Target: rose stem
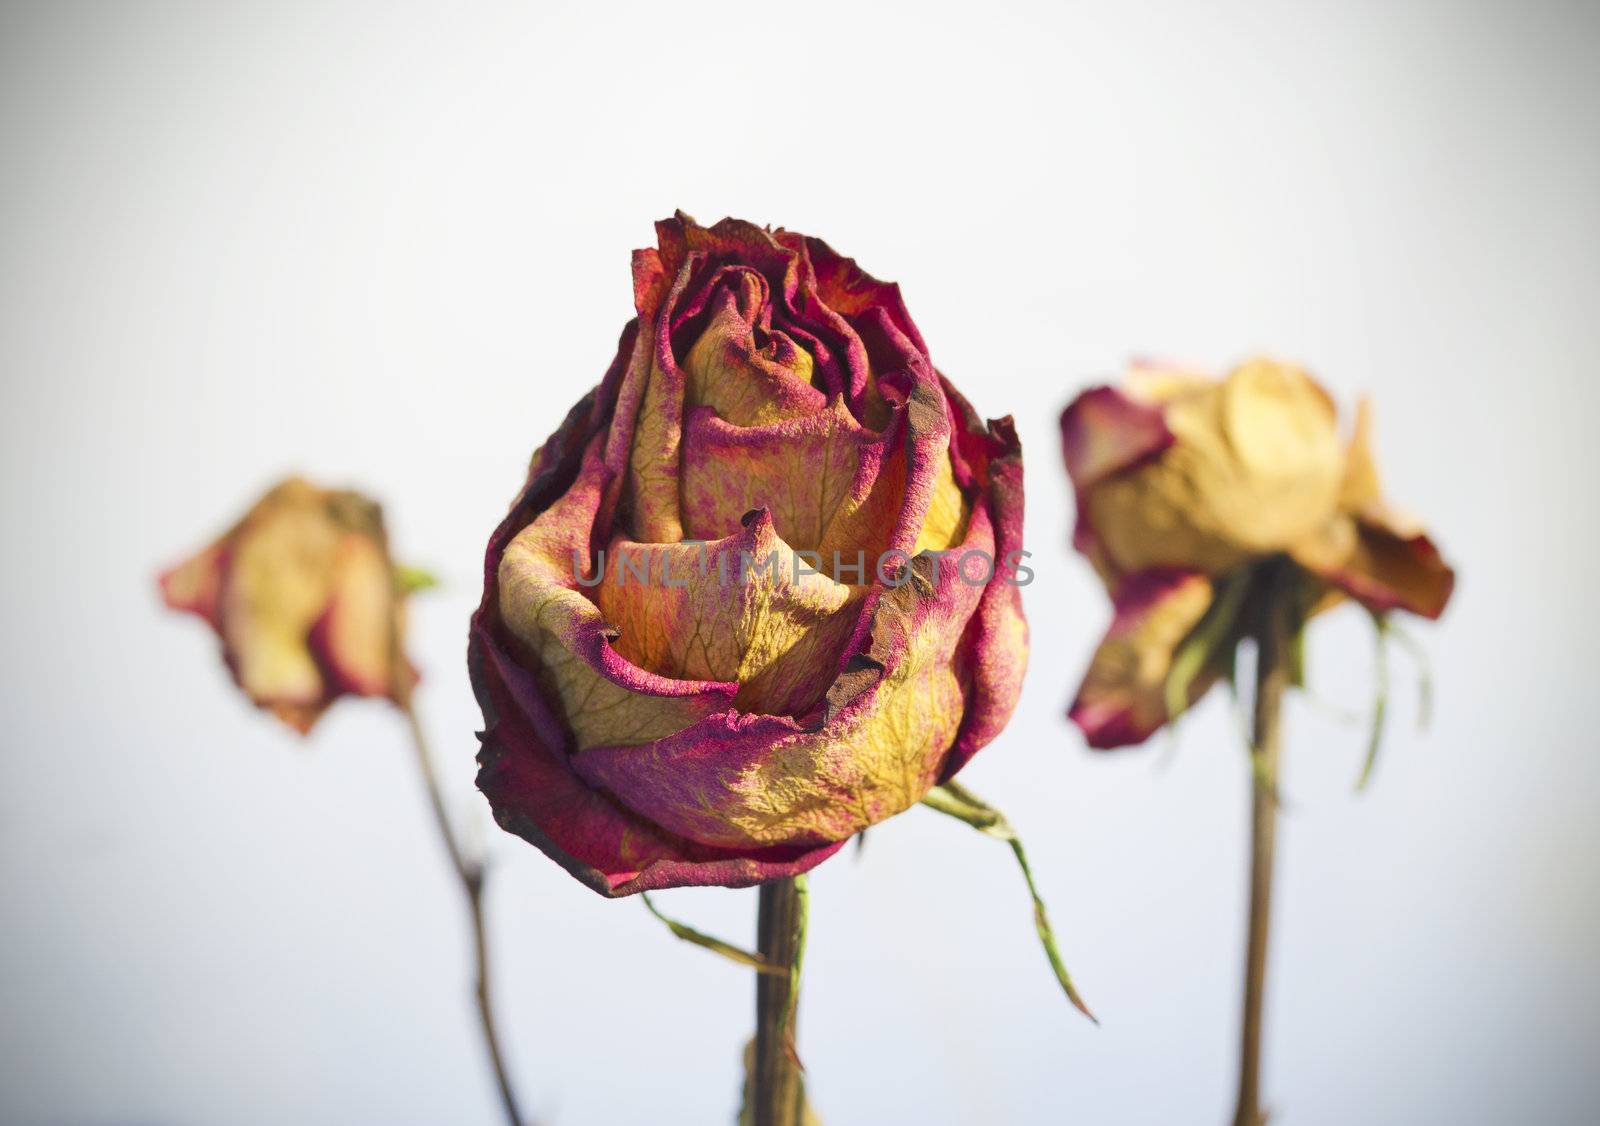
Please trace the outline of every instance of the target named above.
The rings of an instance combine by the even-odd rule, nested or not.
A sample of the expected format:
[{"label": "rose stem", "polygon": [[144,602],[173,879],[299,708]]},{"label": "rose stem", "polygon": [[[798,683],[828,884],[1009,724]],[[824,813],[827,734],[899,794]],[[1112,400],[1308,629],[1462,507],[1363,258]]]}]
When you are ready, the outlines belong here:
[{"label": "rose stem", "polygon": [[1261,1109],[1260,1088],[1263,1007],[1270,922],[1281,737],[1280,704],[1290,678],[1293,632],[1291,599],[1279,567],[1269,575],[1256,629],[1256,689],[1253,703],[1250,895],[1238,1099],[1234,1126],[1263,1126],[1267,1118]]},{"label": "rose stem", "polygon": [[795,1016],[798,1005],[799,975],[806,919],[805,895],[796,878],[785,878],[760,885],[757,944],[759,954],[769,962],[791,967],[790,975],[756,974],[756,1004],[757,1016],[751,1102],[753,1126],[799,1126],[803,1102],[798,1059],[794,1047]]},{"label": "rose stem", "polygon": [[414,707],[408,700],[402,707],[407,719],[417,760],[437,826],[456,875],[466,896],[472,928],[476,974],[476,1004],[486,1046],[494,1071],[506,1119],[513,1126],[521,1126],[522,1121],[503,1060],[492,1007],[487,946],[488,942],[483,907],[484,871],[481,862],[467,858],[451,826],[423,730]]}]

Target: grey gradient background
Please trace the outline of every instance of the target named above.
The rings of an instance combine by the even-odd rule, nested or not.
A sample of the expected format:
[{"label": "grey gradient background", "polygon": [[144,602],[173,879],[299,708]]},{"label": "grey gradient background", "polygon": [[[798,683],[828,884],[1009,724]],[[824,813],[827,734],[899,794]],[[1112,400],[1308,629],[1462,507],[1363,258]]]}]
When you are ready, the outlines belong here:
[{"label": "grey gradient background", "polygon": [[[1070,508],[1054,420],[1069,395],[1141,351],[1221,365],[1259,347],[1307,361],[1344,399],[1371,390],[1390,495],[1428,520],[1463,575],[1452,612],[1422,636],[1438,677],[1437,721],[1418,736],[1409,663],[1396,657],[1394,724],[1373,791],[1352,796],[1364,731],[1301,701],[1292,705],[1266,1085],[1282,1126],[1600,1122],[1600,936],[1594,462],[1600,278],[1600,19],[1593,4],[714,6],[663,3],[428,9],[405,5],[39,4],[0,13],[0,501],[7,548],[0,566],[0,1120],[9,1123],[493,1123],[495,1111],[469,1008],[466,932],[395,718],[375,703],[340,706],[304,746],[234,696],[202,627],[159,610],[151,578],[289,468],[366,488],[388,500],[397,548],[448,581],[415,608],[422,700],[459,814],[476,818],[496,862],[491,904],[509,1051],[524,1099],[549,1124],[727,1122],[753,993],[745,973],[667,937],[636,902],[605,902],[489,823],[471,784],[476,715],[460,658],[484,542],[536,445],[604,368],[630,307],[628,255],[675,206],[709,222],[727,213],[817,233],[903,288],[937,361],[987,414],[1015,413],[1027,452],[1033,665],[1016,721],[964,776],[1024,829],[1072,966],[1105,1025],[1095,1030],[1056,995],[1005,849],[927,811],[912,811],[818,871],[801,1047],[828,1126],[892,1123],[1222,1123],[1229,1109],[1243,921],[1246,767],[1226,701],[1208,700],[1177,748],[1091,756],[1061,714],[1107,611],[1085,564],[1066,553]],[[1310,675],[1321,696],[1360,709],[1371,691],[1369,632],[1344,610],[1316,627]],[[664,907],[741,941],[753,931],[754,891],[666,893]]]}]

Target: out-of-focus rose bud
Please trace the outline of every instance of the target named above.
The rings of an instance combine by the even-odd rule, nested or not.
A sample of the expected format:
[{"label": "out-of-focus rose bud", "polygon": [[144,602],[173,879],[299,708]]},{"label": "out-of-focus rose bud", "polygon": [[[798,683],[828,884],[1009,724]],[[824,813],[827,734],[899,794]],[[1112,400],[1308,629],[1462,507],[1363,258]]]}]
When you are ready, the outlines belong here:
[{"label": "out-of-focus rose bud", "polygon": [[387,697],[403,704],[415,678],[403,655],[403,592],[390,559],[380,506],[355,492],[322,489],[293,477],[272,488],[233,527],[211,545],[159,576],[166,605],[204,618],[221,638],[223,657],[240,688],[253,702],[305,734],[335,699],[344,694]]},{"label": "out-of-focus rose bud", "polygon": [[[1353,438],[1341,442],[1333,400],[1303,369],[1257,357],[1220,379],[1169,367],[1137,366],[1120,388],[1098,387],[1080,394],[1061,416],[1064,455],[1078,501],[1074,545],[1091,560],[1113,598],[1115,616],[1069,713],[1094,747],[1139,743],[1167,721],[1175,653],[1199,629],[1218,631],[1209,652],[1219,657],[1232,651],[1231,631],[1253,596],[1251,579],[1265,561],[1287,558],[1297,565],[1305,612],[1323,609],[1348,595],[1379,614],[1398,609],[1437,619],[1450,597],[1455,575],[1420,527],[1383,503],[1369,444],[1369,417],[1365,402],[1358,410]],[[1185,673],[1185,701],[1197,699],[1223,671],[1216,660]]]},{"label": "out-of-focus rose bud", "polygon": [[626,326],[609,373],[535,455],[525,487],[488,545],[485,595],[471,627],[470,669],[486,721],[479,782],[503,827],[535,843],[585,883],[608,896],[689,883],[744,886],[812,868],[859,830],[912,806],[1000,732],[1016,701],[1028,648],[1018,589],[1022,514],[1021,454],[1009,419],[985,425],[935,369],[895,285],[878,282],[817,239],[728,219],[707,230],[681,214],[657,225],[659,247],[634,253],[635,320]]}]

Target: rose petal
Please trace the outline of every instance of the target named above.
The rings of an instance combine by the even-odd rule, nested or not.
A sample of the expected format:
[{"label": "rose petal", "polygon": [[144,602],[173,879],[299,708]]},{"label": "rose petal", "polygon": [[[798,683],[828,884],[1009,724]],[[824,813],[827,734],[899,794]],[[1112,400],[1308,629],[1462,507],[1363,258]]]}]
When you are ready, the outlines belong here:
[{"label": "rose petal", "polygon": [[611,648],[612,632],[598,608],[582,591],[578,576],[592,576],[597,568],[588,546],[607,471],[601,456],[602,435],[591,440],[578,477],[565,493],[524,528],[504,547],[497,575],[499,615],[507,628],[537,659],[549,690],[556,695],[579,748],[601,743],[647,743],[728,705],[737,689],[737,684],[669,679],[636,667]]},{"label": "rose petal", "polygon": [[1060,419],[1064,462],[1074,487],[1076,517],[1072,539],[1073,547],[1089,558],[1106,582],[1114,582],[1119,572],[1103,548],[1093,526],[1089,503],[1090,489],[1110,475],[1137,466],[1158,456],[1174,441],[1159,408],[1138,401],[1114,387],[1104,386],[1083,391],[1063,412]]},{"label": "rose petal", "polygon": [[599,486],[593,466],[596,436],[605,434],[604,402],[623,384],[632,328],[624,331],[618,357],[600,387],[571,409],[560,428],[533,458],[523,492],[491,538],[486,552],[485,597],[474,615],[469,640],[468,664],[475,693],[485,716],[478,782],[502,827],[529,840],[592,889],[611,897],[664,887],[706,885],[741,887],[804,872],[837,851],[843,842],[813,849],[776,848],[733,853],[675,839],[583,784],[570,770],[571,737],[549,706],[549,696],[508,648],[518,644],[499,621],[498,561],[520,530],[568,489],[585,467],[591,475],[583,487],[592,494]]},{"label": "rose petal", "polygon": [[1435,620],[1442,614],[1454,588],[1454,573],[1419,523],[1384,503],[1371,442],[1371,409],[1365,398],[1359,403],[1340,494],[1341,514],[1294,546],[1289,553],[1302,567],[1377,612],[1400,608]]},{"label": "rose petal", "polygon": [[983,747],[997,736],[1009,720],[1019,697],[1029,653],[1028,629],[1023,612],[1017,565],[1021,560],[1024,503],[1021,449],[1010,417],[983,426],[968,402],[946,381],[945,392],[959,416],[960,447],[975,479],[989,481],[987,493],[976,506],[993,525],[996,575],[984,589],[958,652],[957,675],[968,688],[966,710],[959,735],[947,758],[939,780],[948,781]]},{"label": "rose petal", "polygon": [[230,561],[218,602],[225,653],[241,688],[255,701],[302,709],[323,703],[331,690],[307,642],[312,628],[327,607],[340,534],[319,504],[293,503],[280,493],[281,503],[266,503],[243,524],[233,540]]},{"label": "rose petal", "polygon": [[1121,387],[1132,398],[1142,403],[1160,405],[1186,395],[1204,391],[1216,381],[1209,373],[1197,367],[1143,357],[1133,359]]},{"label": "rose petal", "polygon": [[1347,512],[1357,512],[1381,501],[1381,488],[1371,441],[1372,424],[1370,402],[1364,397],[1358,402],[1352,437],[1346,451],[1346,469],[1340,495],[1340,508]]},{"label": "rose petal", "polygon": [[1241,365],[1218,384],[1171,398],[1161,409],[1174,442],[1156,458],[1106,477],[1085,490],[1085,507],[1096,544],[1120,575],[1165,566],[1193,568],[1217,577],[1262,556],[1286,550],[1324,525],[1335,513],[1344,467],[1332,405],[1325,392],[1300,369],[1259,358]]},{"label": "rose petal", "polygon": [[489,800],[501,827],[530,841],[584,883],[604,895],[616,897],[667,887],[710,885],[744,887],[805,872],[838,851],[843,841],[812,848],[783,847],[734,851],[717,849],[676,838],[630,813],[577,778],[567,764],[560,724],[551,714],[531,674],[516,665],[494,641],[480,619],[474,625],[468,663],[487,720],[479,760],[478,786]]},{"label": "rose petal", "polygon": [[[1202,573],[1177,569],[1154,569],[1127,577],[1119,586],[1113,600],[1115,612],[1111,625],[1095,653],[1068,716],[1083,732],[1090,746],[1102,749],[1141,743],[1168,720],[1164,691],[1177,647],[1203,618],[1213,599],[1212,581]],[[1190,689],[1190,702],[1199,699],[1216,679],[1214,671],[1197,676]]]},{"label": "rose petal", "polygon": [[690,411],[683,452],[683,512],[686,531],[692,539],[719,539],[736,533],[745,514],[760,507],[768,510],[779,535],[798,550],[843,550],[853,559],[856,547],[873,548],[869,541],[843,538],[860,527],[873,527],[883,550],[898,518],[905,477],[905,458],[890,455],[891,438],[864,429],[837,398],[828,409],[810,415],[754,427],[735,426],[702,406]]},{"label": "rose petal", "polygon": [[227,556],[224,541],[219,540],[188,559],[161,573],[158,580],[164,602],[172,609],[195,614],[208,622],[214,629],[220,630],[219,604]]},{"label": "rose petal", "polygon": [[[642,324],[623,395],[638,405],[624,412],[620,403],[611,441],[611,461],[626,457],[626,497],[634,539],[652,542],[676,542],[684,537],[679,512],[680,447],[683,419],[685,378],[674,357],[664,311],[651,333]],[[672,294],[680,294],[689,281],[688,269],[676,281]]]},{"label": "rose petal", "polygon": [[1069,476],[1078,490],[1087,489],[1111,474],[1130,468],[1158,455],[1173,443],[1173,436],[1166,426],[1161,408],[1137,401],[1116,387],[1100,386],[1081,392],[1063,412],[1060,421],[1064,459]]},{"label": "rose petal", "polygon": [[736,682],[741,686],[735,703],[742,711],[792,715],[811,708],[826,690],[860,611],[864,589],[847,587],[816,571],[779,537],[766,510],[750,512],[738,534],[703,545],[641,545],[617,539],[610,546],[604,580],[597,588],[599,607],[607,622],[621,632],[614,642],[618,652],[638,666],[676,679]]},{"label": "rose petal", "polygon": [[1408,520],[1375,504],[1356,517],[1343,517],[1331,523],[1319,536],[1301,542],[1290,553],[1301,566],[1376,612],[1401,609],[1435,620],[1441,615],[1453,591],[1455,575],[1429,537]]},{"label": "rose petal", "polygon": [[[897,588],[877,591],[813,730],[788,716],[751,716],[732,711],[717,714],[648,747],[591,747],[574,758],[573,768],[587,781],[611,791],[625,805],[677,835],[719,847],[823,844],[841,840],[916,803],[937,780],[965,713],[963,687],[954,670],[954,653],[985,587],[964,580],[956,556],[938,562],[924,554],[912,565],[916,576]],[[992,560],[995,539],[985,510],[975,510],[960,553],[980,552]]]},{"label": "rose petal", "polygon": [[738,270],[712,295],[709,321],[683,361],[689,404],[707,407],[734,426],[747,427],[815,414],[826,406],[826,397],[811,383],[813,368],[811,357],[783,332],[771,328],[766,279],[751,269]]},{"label": "rose petal", "polygon": [[383,546],[370,536],[351,533],[340,538],[335,555],[332,586],[326,612],[313,629],[309,646],[322,665],[326,678],[333,689],[365,696],[385,696],[397,690],[397,602],[391,565]]}]

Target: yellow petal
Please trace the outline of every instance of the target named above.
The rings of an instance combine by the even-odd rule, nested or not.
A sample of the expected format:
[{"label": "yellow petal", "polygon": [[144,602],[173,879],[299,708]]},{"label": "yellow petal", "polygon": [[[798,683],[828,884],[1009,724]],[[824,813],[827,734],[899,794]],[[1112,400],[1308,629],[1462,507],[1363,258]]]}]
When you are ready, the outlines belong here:
[{"label": "yellow petal", "polygon": [[1251,360],[1217,384],[1189,387],[1165,400],[1164,419],[1175,440],[1156,460],[1103,481],[1089,489],[1086,503],[1092,527],[1116,568],[1127,574],[1158,566],[1183,566],[1219,575],[1264,554],[1285,550],[1326,524],[1336,509],[1344,467],[1331,400],[1302,370],[1267,360]]},{"label": "yellow petal", "polygon": [[[1153,570],[1129,578],[1119,587],[1114,621],[1095,652],[1069,714],[1095,748],[1113,747],[1141,742],[1167,721],[1167,682],[1178,647],[1203,618],[1213,602],[1213,585],[1203,574]],[[1215,679],[1215,671],[1206,671],[1189,686],[1190,702],[1203,693]]]},{"label": "yellow petal", "polygon": [[[586,779],[611,791],[619,800],[682,837],[721,847],[812,844],[841,840],[916,803],[937,780],[966,711],[966,687],[956,672],[954,655],[984,587],[963,582],[953,561],[944,561],[934,582],[934,559],[922,555],[910,568],[916,577],[883,593],[871,611],[868,650],[836,676],[821,713],[802,726],[786,716],[727,713],[650,747],[594,747],[576,756],[573,767]],[[994,538],[985,510],[976,509],[961,549],[993,555]]]},{"label": "yellow petal", "polygon": [[687,680],[736,681],[741,687],[735,703],[742,711],[765,714],[797,714],[815,705],[832,680],[858,615],[864,588],[853,589],[819,573],[778,536],[768,513],[753,513],[740,534],[706,545],[647,545],[616,539],[608,549],[605,576],[597,591],[599,607],[607,622],[620,631],[614,648],[634,664],[661,675]]},{"label": "yellow petal", "polygon": [[629,379],[644,379],[644,389],[630,427],[619,415],[613,434],[626,444],[628,507],[634,538],[648,542],[676,542],[684,537],[679,510],[680,447],[682,436],[683,404],[682,371],[664,368],[655,354],[656,342],[648,325],[640,325]]},{"label": "yellow petal", "polygon": [[1143,403],[1159,405],[1189,394],[1204,392],[1214,385],[1215,379],[1201,369],[1182,365],[1144,360],[1138,360],[1132,365],[1123,382],[1124,389],[1130,397]]},{"label": "yellow petal", "polygon": [[954,478],[947,445],[927,452],[934,467],[925,507],[918,512],[908,502],[909,451],[902,436],[876,433],[857,422],[840,396],[814,415],[761,426],[738,427],[702,408],[691,411],[684,448],[681,509],[688,538],[712,540],[735,534],[746,512],[768,509],[777,533],[792,549],[819,552],[830,574],[835,551],[845,565],[854,564],[859,554],[867,561],[865,579],[849,581],[870,583],[877,558],[889,548],[902,521],[910,520],[918,531],[911,554],[924,549],[945,550],[960,541],[969,506]]},{"label": "yellow petal", "polygon": [[393,571],[383,546],[371,537],[350,532],[340,538],[335,556],[331,600],[328,606],[324,638],[326,662],[344,690],[362,695],[379,696],[396,691],[399,668],[397,605]]},{"label": "yellow petal", "polygon": [[340,535],[321,506],[279,502],[256,512],[239,531],[233,543],[231,563],[221,602],[222,635],[239,684],[252,698],[291,705],[312,705],[322,702],[328,688],[308,645],[310,631],[326,607],[332,583],[332,571]]},{"label": "yellow petal", "polygon": [[1371,411],[1369,401],[1363,397],[1358,403],[1353,434],[1347,450],[1346,469],[1340,492],[1340,508],[1347,512],[1357,512],[1381,500],[1381,490],[1375,460],[1371,446]]},{"label": "yellow petal", "polygon": [[597,570],[587,542],[599,503],[604,467],[600,459],[600,435],[589,447],[580,476],[571,488],[516,536],[503,554],[498,570],[499,608],[506,626],[534,653],[547,688],[552,692],[579,749],[600,744],[627,745],[647,743],[673,733],[729,703],[735,686],[671,680],[635,667],[610,646],[611,629],[578,584],[578,576],[592,576]]},{"label": "yellow petal", "polygon": [[812,385],[813,357],[784,334],[761,331],[757,322],[766,296],[767,284],[761,274],[748,270],[740,273],[736,288],[717,290],[709,322],[683,361],[689,404],[710,407],[719,417],[736,426],[751,427],[811,414],[825,406],[825,395]]}]

